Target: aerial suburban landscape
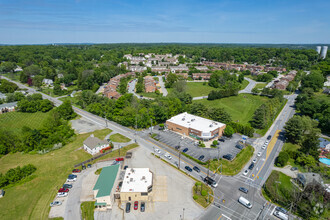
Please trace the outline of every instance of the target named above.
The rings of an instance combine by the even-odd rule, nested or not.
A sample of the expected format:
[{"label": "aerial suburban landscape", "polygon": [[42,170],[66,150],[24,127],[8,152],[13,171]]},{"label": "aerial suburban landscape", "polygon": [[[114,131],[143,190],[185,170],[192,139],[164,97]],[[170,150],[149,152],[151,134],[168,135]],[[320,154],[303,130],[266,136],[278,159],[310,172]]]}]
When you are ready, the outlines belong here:
[{"label": "aerial suburban landscape", "polygon": [[[238,2],[248,10],[237,9],[233,2],[207,0],[203,3],[177,2],[171,13],[158,10],[172,7],[169,2],[110,2],[62,1],[57,2],[41,1],[0,3],[0,181],[0,219],[96,220],[111,219],[156,219],[247,220],[330,219],[330,55],[328,51],[330,18],[326,10],[330,4],[325,1],[316,2],[302,1],[298,5],[291,3],[252,3]],[[286,30],[270,37],[271,30],[267,23],[272,23],[274,30]],[[313,14],[314,23],[307,22],[306,12]],[[216,24],[221,26],[224,32],[217,32]],[[250,25],[266,28],[262,32]],[[293,18],[288,8],[302,21]],[[290,36],[287,28],[295,29]],[[265,21],[260,21],[259,16],[266,16]],[[270,8],[275,12],[263,13]],[[191,25],[187,18],[199,26]],[[222,10],[231,7],[227,13]]]}]

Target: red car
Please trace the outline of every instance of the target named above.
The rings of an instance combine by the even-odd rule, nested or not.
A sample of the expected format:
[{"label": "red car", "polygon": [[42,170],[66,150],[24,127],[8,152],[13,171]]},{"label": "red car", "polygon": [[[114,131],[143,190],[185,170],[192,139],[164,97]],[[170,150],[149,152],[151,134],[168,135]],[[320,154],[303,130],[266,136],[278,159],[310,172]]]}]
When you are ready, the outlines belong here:
[{"label": "red car", "polygon": [[116,158],[116,161],[124,161],[124,158]]},{"label": "red car", "polygon": [[61,188],[57,191],[60,192],[69,192],[69,189],[67,188]]},{"label": "red car", "polygon": [[75,169],[71,172],[74,173],[80,173],[82,171],[79,169]]},{"label": "red car", "polygon": [[138,208],[138,201],[135,201],[134,204],[134,210],[137,210]]}]

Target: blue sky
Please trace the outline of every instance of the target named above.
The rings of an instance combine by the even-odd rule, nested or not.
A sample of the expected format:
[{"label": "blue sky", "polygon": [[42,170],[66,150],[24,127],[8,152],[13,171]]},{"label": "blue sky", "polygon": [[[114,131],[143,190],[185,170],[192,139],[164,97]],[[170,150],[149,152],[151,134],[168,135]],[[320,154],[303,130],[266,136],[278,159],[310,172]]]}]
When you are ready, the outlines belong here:
[{"label": "blue sky", "polygon": [[175,0],[137,0],[133,1],[127,0],[55,0],[51,1],[33,0],[26,1],[12,0],[0,0],[0,44],[33,44],[56,43],[85,43],[89,42],[98,43],[151,42],[216,43],[330,43],[330,0],[224,0],[205,0],[201,1],[189,0],[185,1]]}]

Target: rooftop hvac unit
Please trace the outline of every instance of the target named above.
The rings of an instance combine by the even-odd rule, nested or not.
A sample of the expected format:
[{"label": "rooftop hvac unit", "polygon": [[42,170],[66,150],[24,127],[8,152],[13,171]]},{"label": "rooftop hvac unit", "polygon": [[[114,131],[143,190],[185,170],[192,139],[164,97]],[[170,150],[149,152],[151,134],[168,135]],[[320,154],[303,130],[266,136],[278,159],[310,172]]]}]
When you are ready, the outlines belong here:
[{"label": "rooftop hvac unit", "polygon": [[182,121],[185,121],[185,118],[182,118]]},{"label": "rooftop hvac unit", "polygon": [[210,126],[209,124],[209,127],[213,127],[212,123]]},{"label": "rooftop hvac unit", "polygon": [[133,178],[130,178],[130,182],[133,182]]},{"label": "rooftop hvac unit", "polygon": [[195,121],[194,117],[192,120],[191,118],[191,121]]}]

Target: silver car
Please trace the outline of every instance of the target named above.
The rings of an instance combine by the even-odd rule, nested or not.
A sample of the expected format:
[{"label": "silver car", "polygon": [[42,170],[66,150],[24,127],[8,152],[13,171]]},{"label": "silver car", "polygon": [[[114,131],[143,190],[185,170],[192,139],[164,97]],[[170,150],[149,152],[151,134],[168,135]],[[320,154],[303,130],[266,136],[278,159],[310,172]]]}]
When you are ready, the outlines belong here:
[{"label": "silver car", "polygon": [[54,206],[58,206],[62,205],[62,202],[60,201],[55,201],[49,204],[51,205],[49,206],[53,207]]}]

